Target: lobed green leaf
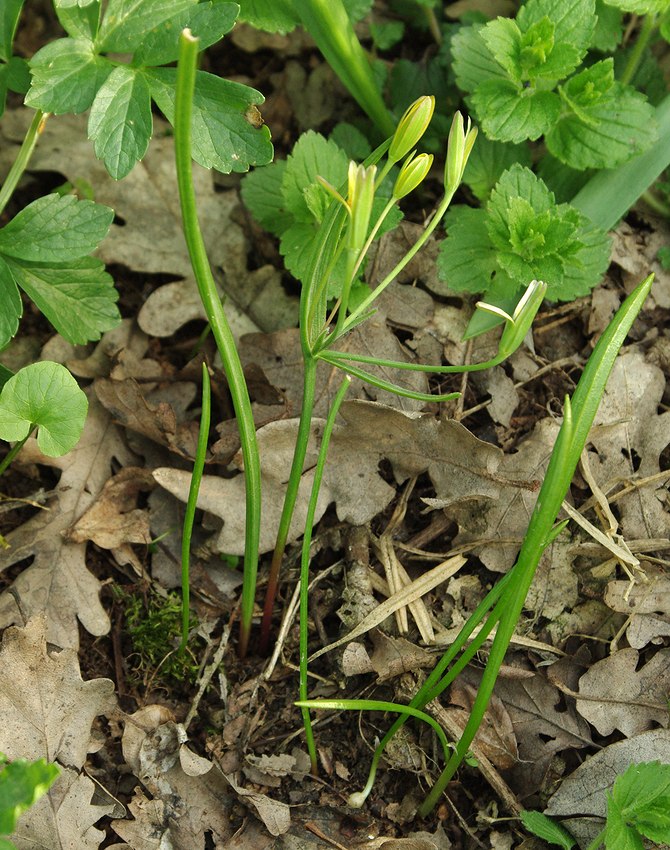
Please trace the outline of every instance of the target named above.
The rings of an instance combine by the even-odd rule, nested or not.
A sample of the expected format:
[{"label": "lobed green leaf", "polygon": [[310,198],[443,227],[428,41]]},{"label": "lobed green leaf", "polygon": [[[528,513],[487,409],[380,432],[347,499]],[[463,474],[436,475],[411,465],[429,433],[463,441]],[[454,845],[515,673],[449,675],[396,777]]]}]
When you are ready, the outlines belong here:
[{"label": "lobed green leaf", "polygon": [[313,131],[308,131],[300,136],[287,160],[282,182],[282,191],[287,207],[296,220],[306,223],[311,223],[315,221],[314,210],[310,208],[304,191],[314,184],[322,200],[321,215],[318,219],[323,216],[332,199],[326,189],[317,182],[318,175],[337,188],[346,181],[349,161],[346,155],[335,142],[326,139],[320,134]]},{"label": "lobed green leaf", "polygon": [[[192,155],[196,162],[207,168],[215,168],[223,173],[246,172],[250,165],[265,165],[272,159],[273,151],[268,127],[258,125],[259,112],[254,105],[264,102],[263,95],[254,89],[244,85],[226,80],[200,70],[196,75],[195,91],[193,99],[191,127],[192,137]],[[174,124],[176,69],[168,68],[146,70],[146,76],[153,98],[170,123]]]},{"label": "lobed green leaf", "polygon": [[85,257],[68,264],[51,264],[47,266],[22,261],[8,260],[14,280],[23,289],[60,334],[73,344],[83,344],[88,341],[100,339],[101,333],[118,325],[120,317],[116,304],[118,294],[114,287],[112,279],[104,270],[104,265],[96,258]]},{"label": "lobed green leaf", "polygon": [[121,52],[131,53],[141,48],[143,42],[152,32],[178,16],[184,11],[196,5],[197,0],[143,0],[109,0],[96,41],[96,49],[101,52]]},{"label": "lobed green leaf", "polygon": [[117,180],[126,176],[146,152],[152,133],[151,95],[147,81],[142,73],[127,66],[118,66],[112,72],[98,91],[91,109],[88,126],[89,139],[93,140],[96,156],[103,160],[110,175]]},{"label": "lobed green leaf", "polygon": [[510,80],[489,80],[479,85],[471,100],[483,130],[491,139],[506,142],[519,143],[527,139],[534,140],[548,132],[558,119],[561,111],[561,102],[559,96],[552,92],[526,88]]},{"label": "lobed green leaf", "polygon": [[495,60],[482,35],[483,25],[473,25],[469,27],[462,27],[453,38],[451,46],[453,59],[453,68],[458,85],[463,91],[474,92],[480,84],[489,80],[507,80],[507,75],[503,67]]},{"label": "lobed green leaf", "polygon": [[40,263],[57,262],[68,262],[84,256],[94,250],[106,235],[112,222],[114,213],[110,208],[87,200],[79,200],[72,195],[50,194],[33,201],[13,218],[0,232],[0,253],[15,259]]},{"label": "lobed green leaf", "polygon": [[293,214],[288,211],[282,190],[283,178],[286,167],[286,160],[276,160],[266,166],[249,172],[242,180],[241,189],[242,199],[256,221],[265,229],[279,237],[293,223]]},{"label": "lobed green leaf", "polygon": [[0,437],[8,441],[18,441],[24,439],[34,426],[38,428],[37,441],[40,451],[47,456],[61,456],[74,448],[80,438],[88,408],[88,400],[69,371],[61,364],[43,361],[24,367],[6,382],[0,394]]},{"label": "lobed green leaf", "polygon": [[63,38],[46,45],[35,54],[29,63],[32,74],[32,82],[26,101],[29,106],[56,114],[69,113],[80,113],[90,107],[99,89],[113,69],[113,65],[106,59],[97,55],[92,41],[81,38]]},{"label": "lobed green leaf", "polygon": [[101,0],[54,0],[54,7],[59,21],[67,33],[73,38],[95,39],[100,24]]},{"label": "lobed green leaf", "polygon": [[486,201],[495,185],[505,171],[515,163],[530,167],[531,163],[530,149],[525,145],[518,145],[498,142],[488,139],[484,134],[480,134],[470,154],[463,176],[463,182],[468,185],[475,195],[481,201]]}]

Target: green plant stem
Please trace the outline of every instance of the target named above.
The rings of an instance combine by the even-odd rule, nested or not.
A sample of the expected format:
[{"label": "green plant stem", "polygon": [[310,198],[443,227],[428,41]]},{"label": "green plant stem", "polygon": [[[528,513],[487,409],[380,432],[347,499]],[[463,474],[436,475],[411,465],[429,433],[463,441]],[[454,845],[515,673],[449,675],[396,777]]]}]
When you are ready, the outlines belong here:
[{"label": "green plant stem", "polygon": [[312,414],[314,405],[317,361],[311,354],[303,353],[303,396],[294,453],[286,491],[270,568],[262,618],[259,651],[264,654],[268,651],[271,631],[271,622],[277,593],[280,569],[287,541],[298,493],[310,436]]},{"label": "green plant stem", "polygon": [[175,118],[175,144],[176,164],[184,233],[197,285],[223,364],[237,420],[243,456],[246,496],[245,546],[239,651],[241,658],[246,655],[250,633],[256,586],[260,532],[261,482],[260,461],[251,404],[239,355],[214,282],[198,220],[192,173],[191,142],[191,114],[199,41],[186,30],[181,34],[177,79]]},{"label": "green plant stem", "polygon": [[341,0],[293,0],[293,6],[300,17],[304,27],[311,35],[327,62],[359,104],[375,124],[384,137],[393,135],[395,127],[378,89],[368,58],[357,37],[345,8]]},{"label": "green plant stem", "polygon": [[35,114],[14,162],[0,190],[0,213],[3,212],[21,177],[25,171],[38,139],[50,114],[37,110]]},{"label": "green plant stem", "polygon": [[642,24],[635,43],[632,49],[623,72],[620,78],[620,82],[627,85],[630,84],[639,66],[645,51],[656,28],[657,24],[657,14],[646,14],[643,19]]},{"label": "green plant stem", "polygon": [[467,723],[455,751],[426,799],[419,809],[419,814],[424,817],[433,809],[466,754],[483,718],[508,646],[519,618],[539,560],[549,541],[553,539],[552,528],[570,484],[616,357],[632,324],[649,292],[653,278],[651,274],[628,297],[598,342],[586,365],[571,402],[566,398],[564,418],[534,510],[510,582],[498,604],[501,608],[500,620],[480,686]]},{"label": "green plant stem", "polygon": [[654,212],[666,218],[670,219],[670,205],[657,196],[650,188],[641,195],[641,200]]},{"label": "green plant stem", "polygon": [[[342,382],[331,405],[324,429],[317,459],[307,512],[301,554],[299,625],[300,630],[299,645],[299,661],[300,673],[299,692],[300,700],[304,701],[308,699],[308,627],[309,623],[308,594],[311,540],[318,499],[329,445],[337,414],[351,382],[347,375]],[[318,768],[316,747],[308,708],[304,707],[301,710],[308,750],[310,757],[312,773],[316,775]]]},{"label": "green plant stem", "polygon": [[190,616],[190,547],[198,495],[204,469],[209,434],[211,414],[211,392],[209,374],[206,363],[202,363],[202,404],[198,439],[183,525],[181,559],[182,571],[181,575],[182,593],[182,634],[179,651],[183,652],[187,648]]},{"label": "green plant stem", "polygon": [[30,436],[36,429],[35,425],[23,439],[15,443],[4,458],[0,463],[0,475],[2,475],[20,451],[23,446]]},{"label": "green plant stem", "polygon": [[438,20],[432,7],[422,5],[422,11],[426,18],[430,32],[437,45],[441,45],[443,40],[442,32],[440,28]]}]

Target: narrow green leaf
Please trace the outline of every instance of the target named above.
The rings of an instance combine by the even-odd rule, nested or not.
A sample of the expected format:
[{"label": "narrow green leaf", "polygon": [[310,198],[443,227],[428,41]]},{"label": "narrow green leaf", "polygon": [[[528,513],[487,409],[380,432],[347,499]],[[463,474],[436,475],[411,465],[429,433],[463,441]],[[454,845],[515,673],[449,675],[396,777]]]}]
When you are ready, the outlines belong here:
[{"label": "narrow green leaf", "polygon": [[238,13],[237,4],[223,0],[210,0],[187,9],[149,32],[143,40],[141,46],[134,52],[133,65],[156,66],[165,64],[177,60],[179,49],[179,37],[183,29],[188,27],[194,37],[199,39],[199,49],[202,51],[221,40],[233,27]]},{"label": "narrow green leaf", "polygon": [[100,0],[54,0],[54,7],[59,20],[66,32],[73,38],[95,39],[98,31],[100,20],[101,4]]},{"label": "narrow green leaf", "polygon": [[141,48],[143,41],[151,32],[179,15],[185,10],[196,5],[197,0],[134,0],[109,0],[96,41],[97,50],[103,52],[133,52]]},{"label": "narrow green leaf", "polygon": [[56,114],[69,113],[80,113],[90,107],[98,90],[113,69],[113,64],[95,53],[92,41],[84,39],[63,38],[50,43],[37,52],[29,62],[32,73],[32,83],[26,100],[27,104],[43,111]]},{"label": "narrow green leaf", "polygon": [[116,304],[118,297],[111,278],[104,270],[104,265],[98,260],[88,256],[69,264],[44,266],[25,262],[8,261],[13,277],[60,334],[73,344],[81,344],[100,338],[101,333],[119,325],[120,317]]},{"label": "narrow green leaf", "polygon": [[125,177],[145,154],[152,134],[151,96],[148,84],[142,73],[126,66],[117,66],[97,92],[90,114],[88,126],[89,139],[93,139],[96,156],[103,160],[110,175],[117,180]]},{"label": "narrow green leaf", "polygon": [[0,10],[0,60],[8,61],[12,55],[12,47],[14,36],[23,4],[23,0],[3,0]]},{"label": "narrow green leaf", "polygon": [[0,256],[0,350],[2,350],[16,333],[19,325],[19,321],[23,311],[23,307],[20,294],[10,268]]},{"label": "narrow green leaf", "polygon": [[561,107],[560,97],[553,92],[524,88],[510,80],[489,80],[480,84],[472,97],[472,102],[483,130],[492,139],[505,142],[519,143],[527,139],[535,140],[548,131],[559,118]]},{"label": "narrow green leaf", "polygon": [[535,835],[550,843],[561,847],[565,850],[570,850],[576,843],[575,839],[561,825],[540,812],[527,810],[521,812],[520,817],[524,827]]},{"label": "narrow green leaf", "polygon": [[8,441],[18,441],[24,439],[33,427],[38,426],[37,442],[41,452],[48,456],[60,456],[70,451],[78,443],[84,424],[88,408],[88,400],[69,371],[61,364],[43,361],[22,368],[19,372],[7,381],[0,394],[0,437]]},{"label": "narrow green leaf", "polygon": [[37,199],[22,210],[0,231],[0,253],[16,259],[39,263],[66,262],[80,258],[93,251],[106,235],[113,220],[113,209],[87,200],[79,200],[73,195],[50,194]]},{"label": "narrow green leaf", "polygon": [[[191,127],[193,151],[192,155],[196,162],[207,168],[215,168],[223,173],[247,171],[250,165],[264,165],[272,160],[273,152],[268,127],[258,125],[257,120],[260,116],[254,104],[262,103],[264,99],[261,93],[247,86],[226,80],[200,70],[196,75],[196,86],[193,101]],[[151,88],[151,95],[170,123],[174,124],[176,68],[147,69],[146,77]]]}]

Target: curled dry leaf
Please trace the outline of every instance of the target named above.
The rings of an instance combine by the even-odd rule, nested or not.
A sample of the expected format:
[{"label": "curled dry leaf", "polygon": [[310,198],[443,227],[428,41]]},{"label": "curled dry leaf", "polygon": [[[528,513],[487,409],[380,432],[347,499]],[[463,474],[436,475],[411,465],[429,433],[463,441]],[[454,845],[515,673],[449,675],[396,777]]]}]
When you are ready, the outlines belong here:
[{"label": "curled dry leaf", "polygon": [[617,728],[629,738],[650,729],[655,723],[666,728],[669,724],[667,696],[670,691],[670,649],[661,649],[652,656],[649,661],[638,669],[640,655],[636,649],[625,648],[594,664],[579,680],[579,694],[587,699],[577,699],[577,709],[582,716],[595,726],[601,735],[610,735]]}]

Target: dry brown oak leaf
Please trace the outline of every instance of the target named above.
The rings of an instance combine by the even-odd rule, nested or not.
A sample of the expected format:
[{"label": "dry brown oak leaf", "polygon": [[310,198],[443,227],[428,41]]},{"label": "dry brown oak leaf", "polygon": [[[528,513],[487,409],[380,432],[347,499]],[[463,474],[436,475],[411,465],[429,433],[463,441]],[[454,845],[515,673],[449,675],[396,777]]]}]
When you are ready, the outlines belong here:
[{"label": "dry brown oak leaf", "polygon": [[0,655],[0,668],[4,672],[0,681],[0,750],[10,758],[45,759],[61,766],[61,773],[49,792],[21,817],[13,838],[19,850],[34,850],[34,848],[96,850],[105,835],[92,825],[111,812],[115,805],[91,805],[94,783],[79,771],[84,765],[88,752],[97,748],[91,741],[91,727],[96,716],[111,711],[116,705],[113,682],[107,679],[82,680],[76,650],[48,651],[46,639],[47,624],[44,615],[37,615],[23,628],[11,627],[4,632]]},{"label": "dry brown oak leaf", "polygon": [[0,596],[0,628],[23,622],[38,613],[47,613],[47,641],[63,648],[78,648],[79,639],[77,619],[92,635],[104,635],[110,630],[109,619],[99,600],[100,583],[88,570],[86,564],[86,544],[69,542],[65,535],[74,522],[92,505],[112,473],[113,459],[123,466],[132,465],[136,460],[123,441],[118,429],[95,398],[89,396],[89,413],[80,441],[73,451],[60,458],[48,458],[40,454],[34,440],[27,442],[18,459],[51,466],[62,470],[53,501],[19,528],[7,535],[10,548],[0,552],[0,572],[22,561],[31,560],[14,581]]}]

